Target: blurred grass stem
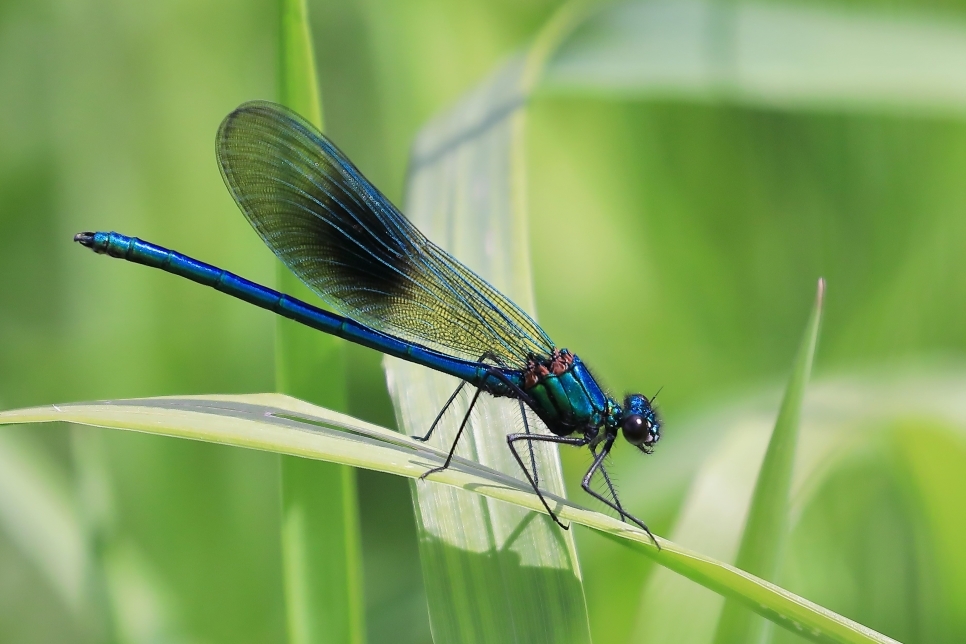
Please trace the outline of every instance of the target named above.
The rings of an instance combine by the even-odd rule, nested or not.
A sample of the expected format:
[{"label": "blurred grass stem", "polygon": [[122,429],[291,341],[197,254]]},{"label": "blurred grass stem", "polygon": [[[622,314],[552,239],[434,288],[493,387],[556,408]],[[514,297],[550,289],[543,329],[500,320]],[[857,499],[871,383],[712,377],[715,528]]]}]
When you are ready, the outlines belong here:
[{"label": "blurred grass stem", "polygon": [[[320,644],[324,642],[362,643],[365,639],[360,540],[355,471],[340,465],[284,456],[280,458],[282,501],[282,553],[288,635],[291,644]],[[345,353],[342,341],[279,317],[276,322],[276,386],[279,391],[340,410],[347,408]],[[278,71],[279,100],[322,129],[323,121],[312,43],[305,0],[280,0],[279,64]],[[282,291],[306,300],[314,296],[282,263],[277,262],[277,287]]]}]

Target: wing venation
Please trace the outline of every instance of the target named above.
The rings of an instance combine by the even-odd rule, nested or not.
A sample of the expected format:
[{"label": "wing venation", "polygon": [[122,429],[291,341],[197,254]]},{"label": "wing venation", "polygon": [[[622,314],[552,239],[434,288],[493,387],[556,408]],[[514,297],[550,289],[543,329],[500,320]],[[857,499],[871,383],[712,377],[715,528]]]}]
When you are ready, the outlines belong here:
[{"label": "wing venation", "polygon": [[282,106],[262,101],[244,104],[223,120],[217,136],[217,156],[226,185],[246,217],[271,250],[324,301],[339,313],[380,331],[474,361],[488,352],[507,367],[522,369],[530,355],[549,355],[553,348],[551,340],[527,314],[480,277],[425,237],[376,189],[334,145],[305,120]]}]

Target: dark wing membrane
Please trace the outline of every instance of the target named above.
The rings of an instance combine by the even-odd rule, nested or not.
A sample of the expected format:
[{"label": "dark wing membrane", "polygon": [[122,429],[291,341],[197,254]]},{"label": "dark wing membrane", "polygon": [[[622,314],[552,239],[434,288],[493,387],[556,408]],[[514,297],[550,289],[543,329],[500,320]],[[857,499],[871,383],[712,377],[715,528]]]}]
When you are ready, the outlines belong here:
[{"label": "dark wing membrane", "polygon": [[554,346],[542,329],[521,309],[461,263],[426,238],[383,196],[327,138],[294,112],[266,101],[244,104],[223,120],[217,136],[217,155],[225,183],[246,217],[271,250],[329,305],[342,314],[375,329],[473,361],[488,353],[509,368],[523,368],[529,355],[549,355]]}]

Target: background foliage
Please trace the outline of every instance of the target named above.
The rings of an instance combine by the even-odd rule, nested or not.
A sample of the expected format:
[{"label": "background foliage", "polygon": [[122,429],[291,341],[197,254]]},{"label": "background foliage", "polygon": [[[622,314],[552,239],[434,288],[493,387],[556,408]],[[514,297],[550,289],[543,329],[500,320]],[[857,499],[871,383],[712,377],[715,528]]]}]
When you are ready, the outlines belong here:
[{"label": "background foliage", "polygon": [[[655,528],[707,553],[742,521],[698,513],[702,482],[719,472],[756,469],[755,424],[775,411],[819,274],[830,283],[815,375],[828,382],[805,407],[818,428],[835,416],[841,435],[868,429],[872,438],[802,474],[783,584],[902,641],[954,641],[966,634],[966,559],[955,545],[963,523],[955,502],[966,493],[962,415],[938,404],[960,393],[966,278],[961,250],[966,242],[966,127],[959,117],[773,110],[666,99],[615,101],[593,96],[538,96],[532,105],[528,143],[532,249],[539,319],[556,342],[577,350],[615,391],[658,390],[668,430],[659,452],[645,462],[621,449],[614,463],[630,506]],[[0,405],[9,408],[55,401],[189,393],[270,391],[273,387],[272,319],[250,307],[154,272],[93,260],[68,241],[78,229],[115,229],[156,241],[263,282],[273,282],[273,259],[236,210],[218,175],[211,144],[220,118],[243,100],[275,96],[275,2],[149,4],[109,0],[68,3],[9,0],[0,6],[0,219]],[[78,616],[9,531],[0,531],[0,639],[7,641],[96,641],[107,623],[126,641],[280,642],[285,639],[279,538],[280,498],[277,457],[145,436],[66,428],[42,431],[4,430],[4,437],[44,462],[62,488],[79,490],[86,529],[113,582],[87,580],[105,596],[118,578],[153,601],[104,599],[105,618]],[[557,7],[554,2],[324,1],[310,3],[328,132],[381,190],[400,203],[409,146],[417,129],[531,37]],[[401,480],[364,472],[358,475],[369,640],[426,642],[430,639],[408,490]],[[593,535],[577,532],[592,628],[597,642],[656,641],[697,612],[639,557]],[[383,425],[394,425],[377,354],[353,347],[348,350],[349,413]],[[891,3],[892,13],[923,9],[962,20],[966,9],[957,3]],[[569,484],[576,482],[587,456],[563,451]],[[892,409],[888,418],[845,410]],[[164,607],[163,614],[144,614],[138,606]]]}]

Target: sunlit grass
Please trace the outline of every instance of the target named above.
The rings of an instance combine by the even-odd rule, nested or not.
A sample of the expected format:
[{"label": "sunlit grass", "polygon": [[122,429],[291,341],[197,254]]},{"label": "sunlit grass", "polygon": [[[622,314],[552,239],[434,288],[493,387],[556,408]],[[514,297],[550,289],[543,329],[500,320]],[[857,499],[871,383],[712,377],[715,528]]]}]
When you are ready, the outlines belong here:
[{"label": "sunlit grass", "polygon": [[[556,341],[578,352],[614,390],[657,391],[668,431],[652,458],[618,449],[613,463],[625,501],[660,533],[718,561],[735,562],[753,488],[817,275],[827,276],[831,286],[815,383],[806,394],[791,487],[788,543],[776,577],[781,586],[904,642],[959,641],[966,637],[966,563],[960,547],[966,464],[962,372],[966,282],[962,258],[966,132],[942,74],[931,76],[928,91],[911,91],[916,61],[946,73],[962,73],[953,54],[937,66],[923,53],[960,39],[957,14],[923,47],[907,44],[933,27],[898,7],[886,22],[900,30],[885,41],[904,54],[903,73],[883,75],[891,96],[885,110],[867,91],[859,101],[798,101],[737,97],[578,88],[557,74],[553,96],[539,95],[529,105],[526,157],[529,243],[539,319]],[[1,113],[0,216],[6,227],[1,249],[0,391],[4,409],[66,400],[273,390],[272,323],[268,316],[172,278],[91,258],[70,245],[70,234],[94,226],[138,234],[265,282],[272,282],[273,260],[237,212],[219,179],[210,141],[220,119],[243,100],[276,97],[277,6],[217,2],[149,7],[13,2],[4,13],[0,78],[8,96]],[[280,547],[280,491],[276,455],[92,428],[5,429],[2,456],[40,465],[19,489],[40,493],[32,503],[0,491],[0,565],[11,585],[0,587],[0,639],[18,641],[105,641],[105,626],[124,639],[280,642],[287,638]],[[312,3],[328,131],[385,193],[402,203],[406,158],[418,129],[533,35],[554,9],[546,3]],[[576,530],[591,633],[596,642],[711,641],[721,610],[721,597],[627,548]],[[429,639],[412,520],[403,480],[361,472],[360,511],[382,550],[362,553],[372,598],[394,583],[404,591],[367,606],[371,641]],[[347,403],[353,415],[392,424],[377,356],[350,354]],[[585,455],[565,451],[563,480],[575,491]],[[788,630],[774,629],[774,642],[801,641]],[[848,24],[860,27],[864,13],[850,7]],[[2,486],[20,470],[0,469]]]},{"label": "sunlit grass", "polygon": [[[162,398],[87,404],[59,405],[0,413],[0,424],[66,421],[219,443],[317,459],[416,478],[445,460],[447,453],[401,435],[282,395],[260,395],[243,397]],[[602,514],[586,510],[558,496],[547,494],[560,518],[593,528],[613,537],[626,540],[658,563],[730,598],[789,629],[807,633],[817,641],[868,643],[893,641],[749,574],[660,538],[655,545],[643,530]],[[469,460],[458,458],[448,470],[431,475],[431,480],[545,514],[542,504],[526,483]],[[492,632],[486,623],[478,623],[471,635],[485,638]]]}]

